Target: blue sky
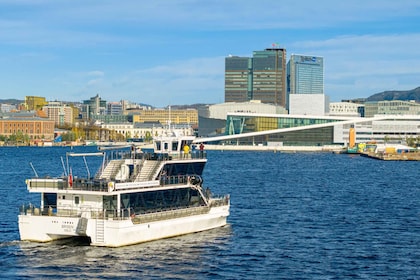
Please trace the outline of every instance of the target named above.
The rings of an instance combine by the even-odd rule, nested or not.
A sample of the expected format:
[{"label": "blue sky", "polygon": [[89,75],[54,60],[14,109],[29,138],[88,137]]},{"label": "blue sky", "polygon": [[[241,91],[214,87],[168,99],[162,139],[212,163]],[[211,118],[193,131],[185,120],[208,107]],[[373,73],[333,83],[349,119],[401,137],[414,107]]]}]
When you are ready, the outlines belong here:
[{"label": "blue sky", "polygon": [[325,92],[332,101],[362,97],[387,90],[408,90],[420,86],[420,0],[354,0],[350,1],[318,0],[208,0],[161,0],[145,1],[87,0],[83,1],[57,0],[0,0],[0,99],[11,98],[23,99],[27,95],[43,96],[50,100],[82,101],[98,94],[107,101],[118,101],[123,99],[163,107],[168,105],[202,103],[224,103],[224,60],[227,55],[252,56],[253,51],[271,47],[274,42],[287,49],[287,54],[304,54],[324,57],[325,77]]}]

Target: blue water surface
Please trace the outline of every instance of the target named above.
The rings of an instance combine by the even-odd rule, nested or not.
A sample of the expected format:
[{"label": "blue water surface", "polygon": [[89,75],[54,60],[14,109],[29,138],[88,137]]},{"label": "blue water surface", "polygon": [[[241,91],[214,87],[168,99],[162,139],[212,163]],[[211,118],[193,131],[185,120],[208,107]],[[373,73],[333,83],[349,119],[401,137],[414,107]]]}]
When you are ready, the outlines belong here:
[{"label": "blue water surface", "polygon": [[[72,149],[65,147],[38,148],[34,147],[2,147],[0,153],[0,278],[17,279],[113,279],[123,278],[136,279],[420,279],[420,162],[411,161],[391,162],[375,160],[358,156],[340,155],[329,153],[286,153],[235,151],[208,151],[208,162],[204,174],[204,185],[211,188],[214,194],[231,194],[231,214],[228,220],[228,226],[214,230],[120,248],[102,248],[66,241],[42,244],[19,241],[17,218],[19,206],[30,201],[39,204],[39,194],[29,194],[26,190],[25,179],[34,176],[31,162],[39,176],[63,174],[62,158]],[[86,172],[82,163],[72,171],[76,175]],[[76,147],[73,151],[94,151],[96,147]],[[95,172],[100,160],[90,166]]]}]

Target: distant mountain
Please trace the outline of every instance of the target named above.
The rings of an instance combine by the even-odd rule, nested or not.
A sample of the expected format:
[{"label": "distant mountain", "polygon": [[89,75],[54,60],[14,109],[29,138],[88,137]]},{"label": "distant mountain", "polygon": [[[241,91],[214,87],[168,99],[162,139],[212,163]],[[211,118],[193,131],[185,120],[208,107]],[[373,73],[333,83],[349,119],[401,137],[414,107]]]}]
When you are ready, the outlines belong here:
[{"label": "distant mountain", "polygon": [[405,91],[386,91],[372,95],[365,100],[368,101],[385,101],[398,100],[409,101],[413,100],[419,103],[420,103],[420,87],[414,88],[416,89]]},{"label": "distant mountain", "polygon": [[23,101],[25,100],[11,99],[0,99],[0,103],[8,104],[12,104],[17,105],[25,102]]}]

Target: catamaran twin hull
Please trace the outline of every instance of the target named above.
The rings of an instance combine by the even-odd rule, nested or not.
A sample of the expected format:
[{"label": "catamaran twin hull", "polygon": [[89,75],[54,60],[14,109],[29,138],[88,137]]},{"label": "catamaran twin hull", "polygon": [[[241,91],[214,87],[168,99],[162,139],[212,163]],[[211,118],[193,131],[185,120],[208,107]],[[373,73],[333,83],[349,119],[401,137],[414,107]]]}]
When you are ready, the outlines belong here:
[{"label": "catamaran twin hull", "polygon": [[[106,152],[82,153],[66,153],[66,161],[62,160],[64,175],[60,177],[39,177],[34,167],[36,177],[26,180],[27,190],[31,193],[38,193],[41,197],[40,204],[36,206],[32,204],[22,206],[18,217],[21,240],[44,242],[71,237],[87,237],[91,245],[116,247],[202,231],[226,225],[230,203],[229,195],[223,196],[214,196],[209,189],[203,187],[202,173],[207,160],[205,151],[182,152],[182,148],[192,144],[194,136],[172,135],[154,139],[154,149],[150,152],[139,151],[133,146],[129,147],[128,151],[120,148]],[[80,171],[74,174],[70,159],[77,159],[82,157],[86,167],[87,176],[78,176]],[[103,157],[102,162],[96,174],[92,176],[85,157]]]},{"label": "catamaran twin hull", "polygon": [[194,209],[171,210],[166,213],[162,212],[133,217],[127,219],[111,218],[104,219],[99,217],[95,218],[47,216],[27,214],[19,215],[19,227],[22,240],[41,242],[48,242],[54,240],[79,236],[90,238],[90,244],[96,246],[118,247],[186,234],[202,231],[224,226],[226,225],[226,220],[229,213],[229,204],[211,208],[203,207],[198,207]]}]

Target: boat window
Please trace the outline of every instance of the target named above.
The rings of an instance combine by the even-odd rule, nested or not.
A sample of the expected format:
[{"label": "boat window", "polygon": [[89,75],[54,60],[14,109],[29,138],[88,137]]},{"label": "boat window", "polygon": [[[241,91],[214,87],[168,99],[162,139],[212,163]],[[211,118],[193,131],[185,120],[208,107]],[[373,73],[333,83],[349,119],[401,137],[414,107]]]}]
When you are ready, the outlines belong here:
[{"label": "boat window", "polygon": [[75,204],[78,205],[80,203],[80,199],[77,195],[74,199]]},{"label": "boat window", "polygon": [[104,209],[108,211],[111,210],[117,209],[117,196],[115,195],[111,196],[105,196],[103,197],[103,201]]},{"label": "boat window", "polygon": [[156,143],[156,150],[159,150],[157,151],[161,150],[161,142],[159,141],[154,142]]},{"label": "boat window", "polygon": [[172,151],[178,151],[178,142],[172,142]]},{"label": "boat window", "polygon": [[44,193],[44,205],[47,209],[50,206],[54,208],[56,207],[57,203],[57,194],[55,193]]},{"label": "boat window", "polygon": [[168,149],[168,144],[166,141],[164,144],[164,150],[167,151]]}]

